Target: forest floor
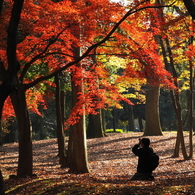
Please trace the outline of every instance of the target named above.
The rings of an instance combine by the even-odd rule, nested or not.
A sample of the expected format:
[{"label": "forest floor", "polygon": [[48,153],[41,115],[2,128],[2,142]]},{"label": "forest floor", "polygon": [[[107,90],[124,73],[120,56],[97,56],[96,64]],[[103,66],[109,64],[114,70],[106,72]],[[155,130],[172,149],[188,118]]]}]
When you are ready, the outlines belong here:
[{"label": "forest floor", "polygon": [[[160,165],[154,172],[155,181],[131,181],[130,179],[136,171],[137,162],[137,158],[131,151],[132,146],[138,142],[138,138],[143,134],[141,133],[110,134],[106,137],[87,140],[88,146],[88,153],[90,173],[86,174],[70,174],[67,169],[61,169],[58,163],[57,153],[58,155],[57,139],[51,139],[33,142],[34,173],[38,176],[34,177],[18,178],[9,178],[9,175],[13,175],[16,174],[17,167],[18,147],[18,143],[6,144],[0,147],[0,163],[5,182],[6,191],[6,195],[69,195],[67,194],[76,195],[105,195],[109,194],[126,195],[163,195],[182,194],[191,195],[195,194],[195,159],[184,161],[182,155],[178,158],[172,158],[174,148],[176,139],[176,133],[170,132],[164,132],[162,136],[154,136],[150,137],[151,141],[151,146],[160,157]],[[188,147],[188,137],[186,133],[185,138]]]}]

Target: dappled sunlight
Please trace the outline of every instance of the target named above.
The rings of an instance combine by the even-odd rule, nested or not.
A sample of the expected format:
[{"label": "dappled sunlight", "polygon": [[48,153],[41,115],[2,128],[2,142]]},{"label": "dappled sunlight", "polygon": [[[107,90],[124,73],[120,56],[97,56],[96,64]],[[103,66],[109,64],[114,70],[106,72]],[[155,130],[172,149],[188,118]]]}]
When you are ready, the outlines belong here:
[{"label": "dappled sunlight", "polygon": [[[16,178],[8,179],[10,175],[16,175],[17,168],[18,148],[18,143],[6,144],[0,148],[0,159],[1,167],[5,180],[6,190],[8,195],[18,194],[22,195],[31,194],[56,194],[62,192],[78,195],[78,191],[82,194],[131,194],[144,194],[142,193],[151,194],[160,194],[160,192],[165,192],[171,194],[175,194],[172,192],[190,192],[194,190],[194,184],[195,174],[194,170],[195,164],[194,159],[190,160],[184,161],[182,155],[178,158],[172,158],[176,137],[176,133],[164,132],[164,136],[151,136],[151,146],[160,158],[160,164],[154,172],[155,181],[130,181],[130,179],[136,171],[137,161],[137,157],[131,152],[131,148],[138,142],[138,138],[142,136],[142,132],[138,132],[134,133],[110,134],[106,137],[90,139],[87,140],[88,149],[89,165],[91,173],[85,174],[70,174],[67,169],[61,169],[59,163],[57,141],[56,139],[52,139],[33,142],[33,155],[34,165],[33,170],[37,177]],[[184,136],[188,136],[186,132]]]}]

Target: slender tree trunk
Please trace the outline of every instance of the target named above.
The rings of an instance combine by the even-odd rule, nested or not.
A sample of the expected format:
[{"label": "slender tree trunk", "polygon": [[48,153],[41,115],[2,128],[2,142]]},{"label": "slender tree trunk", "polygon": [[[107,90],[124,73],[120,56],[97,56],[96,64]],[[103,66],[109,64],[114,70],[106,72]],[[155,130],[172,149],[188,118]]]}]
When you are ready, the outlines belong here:
[{"label": "slender tree trunk", "polygon": [[0,171],[0,195],[5,195],[5,191],[3,178],[1,170]]},{"label": "slender tree trunk", "polygon": [[[3,177],[1,170],[0,168],[0,195],[5,195],[5,191]],[[1,126],[2,112],[3,105],[5,100],[3,101],[4,102],[0,101],[0,126]],[[1,87],[0,85],[0,89],[1,91]]]},{"label": "slender tree trunk", "polygon": [[68,166],[67,161],[66,151],[65,144],[64,126],[64,109],[63,106],[65,105],[61,103],[64,101],[64,97],[62,97],[61,92],[62,92],[60,88],[60,83],[59,76],[57,75],[55,76],[56,92],[56,107],[57,125],[57,136],[58,140],[59,156],[61,167],[64,168]]},{"label": "slender tree trunk", "polygon": [[101,109],[102,122],[102,126],[104,135],[105,137],[106,129],[106,125],[105,114],[105,110],[103,109]]},{"label": "slender tree trunk", "polygon": [[28,111],[26,103],[25,91],[25,87],[22,83],[18,83],[17,88],[11,95],[12,102],[15,112],[18,123],[19,139],[19,156],[18,165],[17,176],[21,176],[25,175],[32,176],[33,159],[32,156],[32,129],[31,125]]},{"label": "slender tree trunk", "polygon": [[146,102],[145,115],[146,119],[144,135],[147,136],[162,135],[162,130],[160,125],[159,112],[159,86],[148,86],[148,88],[146,94]]},{"label": "slender tree trunk", "polygon": [[[171,97],[174,109],[176,114],[178,127],[177,134],[176,142],[174,152],[173,157],[179,157],[179,148],[181,143],[182,153],[185,160],[192,158],[193,151],[192,146],[192,129],[191,127],[189,136],[190,144],[190,152],[188,156],[185,145],[183,132],[182,113],[181,105],[180,101],[179,92],[172,90],[169,92],[171,93]],[[174,78],[177,78],[177,74],[176,70],[174,66],[174,62],[172,53],[168,38],[166,38],[163,42],[163,40],[160,36],[159,38],[159,42],[161,46],[165,64],[166,69],[171,72]],[[177,79],[175,79],[175,84],[177,88],[178,86]],[[191,91],[192,89],[192,84],[191,77],[190,81]],[[168,62],[166,51],[168,52],[168,57],[170,62]],[[192,103],[193,99],[191,99],[191,106],[193,105]],[[165,41],[165,45],[164,43]],[[166,48],[165,46],[166,44]]]},{"label": "slender tree trunk", "polygon": [[42,116],[39,116],[39,130],[38,134],[39,138],[37,139],[41,140],[45,139],[44,127],[43,123],[44,124],[43,108],[43,107],[44,106],[40,106],[40,109],[39,110],[42,114]]},{"label": "slender tree trunk", "polygon": [[[0,195],[5,195],[5,190],[4,185],[3,176],[0,168]],[[2,129],[1,126],[2,128],[1,123],[1,117],[2,113],[1,115],[2,111],[2,108],[0,111],[0,129]]]},{"label": "slender tree trunk", "polygon": [[129,103],[124,102],[124,109],[128,116],[128,127],[127,131],[134,131],[135,129],[134,119],[133,106],[128,104]]},{"label": "slender tree trunk", "polygon": [[[193,66],[192,61],[189,61],[190,65],[190,91],[189,106],[189,121],[188,119],[189,123],[189,138],[190,148],[190,152],[188,157],[189,159],[193,157],[193,129],[194,117],[193,113],[194,107],[194,92],[193,94],[194,86],[194,70]],[[193,43],[193,38],[192,41]]]},{"label": "slender tree trunk", "polygon": [[139,117],[138,115],[138,119],[139,127],[140,131],[143,132],[143,128],[142,117]]},{"label": "slender tree trunk", "polygon": [[116,119],[117,121],[116,116],[116,109],[114,107],[112,111],[113,121],[113,132],[116,132],[117,124]]}]

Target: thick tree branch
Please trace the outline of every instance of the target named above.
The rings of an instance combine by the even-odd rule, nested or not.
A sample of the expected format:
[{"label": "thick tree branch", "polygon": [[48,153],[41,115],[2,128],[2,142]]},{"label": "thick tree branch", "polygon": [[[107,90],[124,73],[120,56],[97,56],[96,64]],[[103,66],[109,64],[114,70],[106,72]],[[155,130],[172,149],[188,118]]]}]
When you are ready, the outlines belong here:
[{"label": "thick tree branch", "polygon": [[20,21],[20,17],[24,1],[25,0],[16,0],[18,1],[14,1],[13,9],[12,10],[11,17],[7,32],[8,33],[7,40],[7,51],[8,67],[8,71],[13,72],[16,74],[20,67],[19,68],[19,63],[17,60],[16,53],[17,41],[17,37],[18,25]]},{"label": "thick tree branch", "polygon": [[172,6],[172,4],[167,6],[162,5],[158,6],[147,6],[139,8],[140,5],[144,3],[142,2],[146,2],[147,1],[143,1],[135,7],[129,10],[121,19],[111,30],[102,40],[90,46],[83,54],[83,55],[73,61],[68,63],[63,67],[48,75],[44,76],[42,76],[38,78],[32,82],[28,84],[26,84],[26,89],[27,89],[34,86],[34,85],[38,84],[38,83],[51,78],[57,74],[67,69],[73,65],[77,64],[79,62],[89,55],[90,52],[94,49],[106,42],[112,35],[120,25],[123,21],[124,21],[131,15],[135,13],[146,9],[153,8],[157,8],[168,7]]},{"label": "thick tree branch", "polygon": [[59,37],[68,27],[67,27],[65,28],[58,33],[56,37],[50,40],[49,43],[41,53],[37,55],[33,58],[32,58],[30,62],[26,63],[24,68],[21,74],[20,79],[21,83],[23,80],[25,75],[29,68],[31,64],[35,62],[35,61],[44,57],[46,56],[44,54],[48,51],[49,47],[55,43]]},{"label": "thick tree branch", "polygon": [[195,19],[195,4],[193,0],[183,0],[185,6],[191,16],[194,21]]}]

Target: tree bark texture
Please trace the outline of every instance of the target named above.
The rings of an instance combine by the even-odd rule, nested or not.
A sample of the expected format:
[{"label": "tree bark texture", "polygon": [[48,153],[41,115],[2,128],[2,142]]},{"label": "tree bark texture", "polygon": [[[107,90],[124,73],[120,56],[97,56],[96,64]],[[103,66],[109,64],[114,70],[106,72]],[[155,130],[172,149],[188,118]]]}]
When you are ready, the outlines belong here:
[{"label": "tree bark texture", "polygon": [[159,114],[159,86],[148,86],[148,88],[146,94],[146,100],[145,115],[146,119],[144,135],[147,136],[162,135],[162,131],[160,123]]},{"label": "tree bark texture", "polygon": [[71,125],[69,139],[69,149],[68,147],[69,153],[68,151],[69,157],[68,155],[69,162],[70,172],[75,173],[89,173],[88,160],[87,151],[86,138],[86,134],[84,126],[85,126],[83,116],[82,116],[79,122],[72,126]]},{"label": "tree bark texture", "polygon": [[[88,161],[87,149],[86,136],[85,119],[85,115],[83,114],[77,123],[70,127],[70,131],[68,149],[68,159],[70,170],[70,172],[77,173],[87,173],[89,172]],[[73,106],[76,105],[78,96],[77,94],[82,90],[79,86],[75,86],[74,82],[72,80],[72,92]]]},{"label": "tree bark texture", "polygon": [[11,95],[12,102],[15,112],[18,123],[19,139],[19,156],[18,165],[17,176],[21,176],[25,175],[32,176],[33,159],[32,154],[32,129],[31,125],[25,97],[25,88],[24,84],[18,82],[17,89],[15,89]]}]

